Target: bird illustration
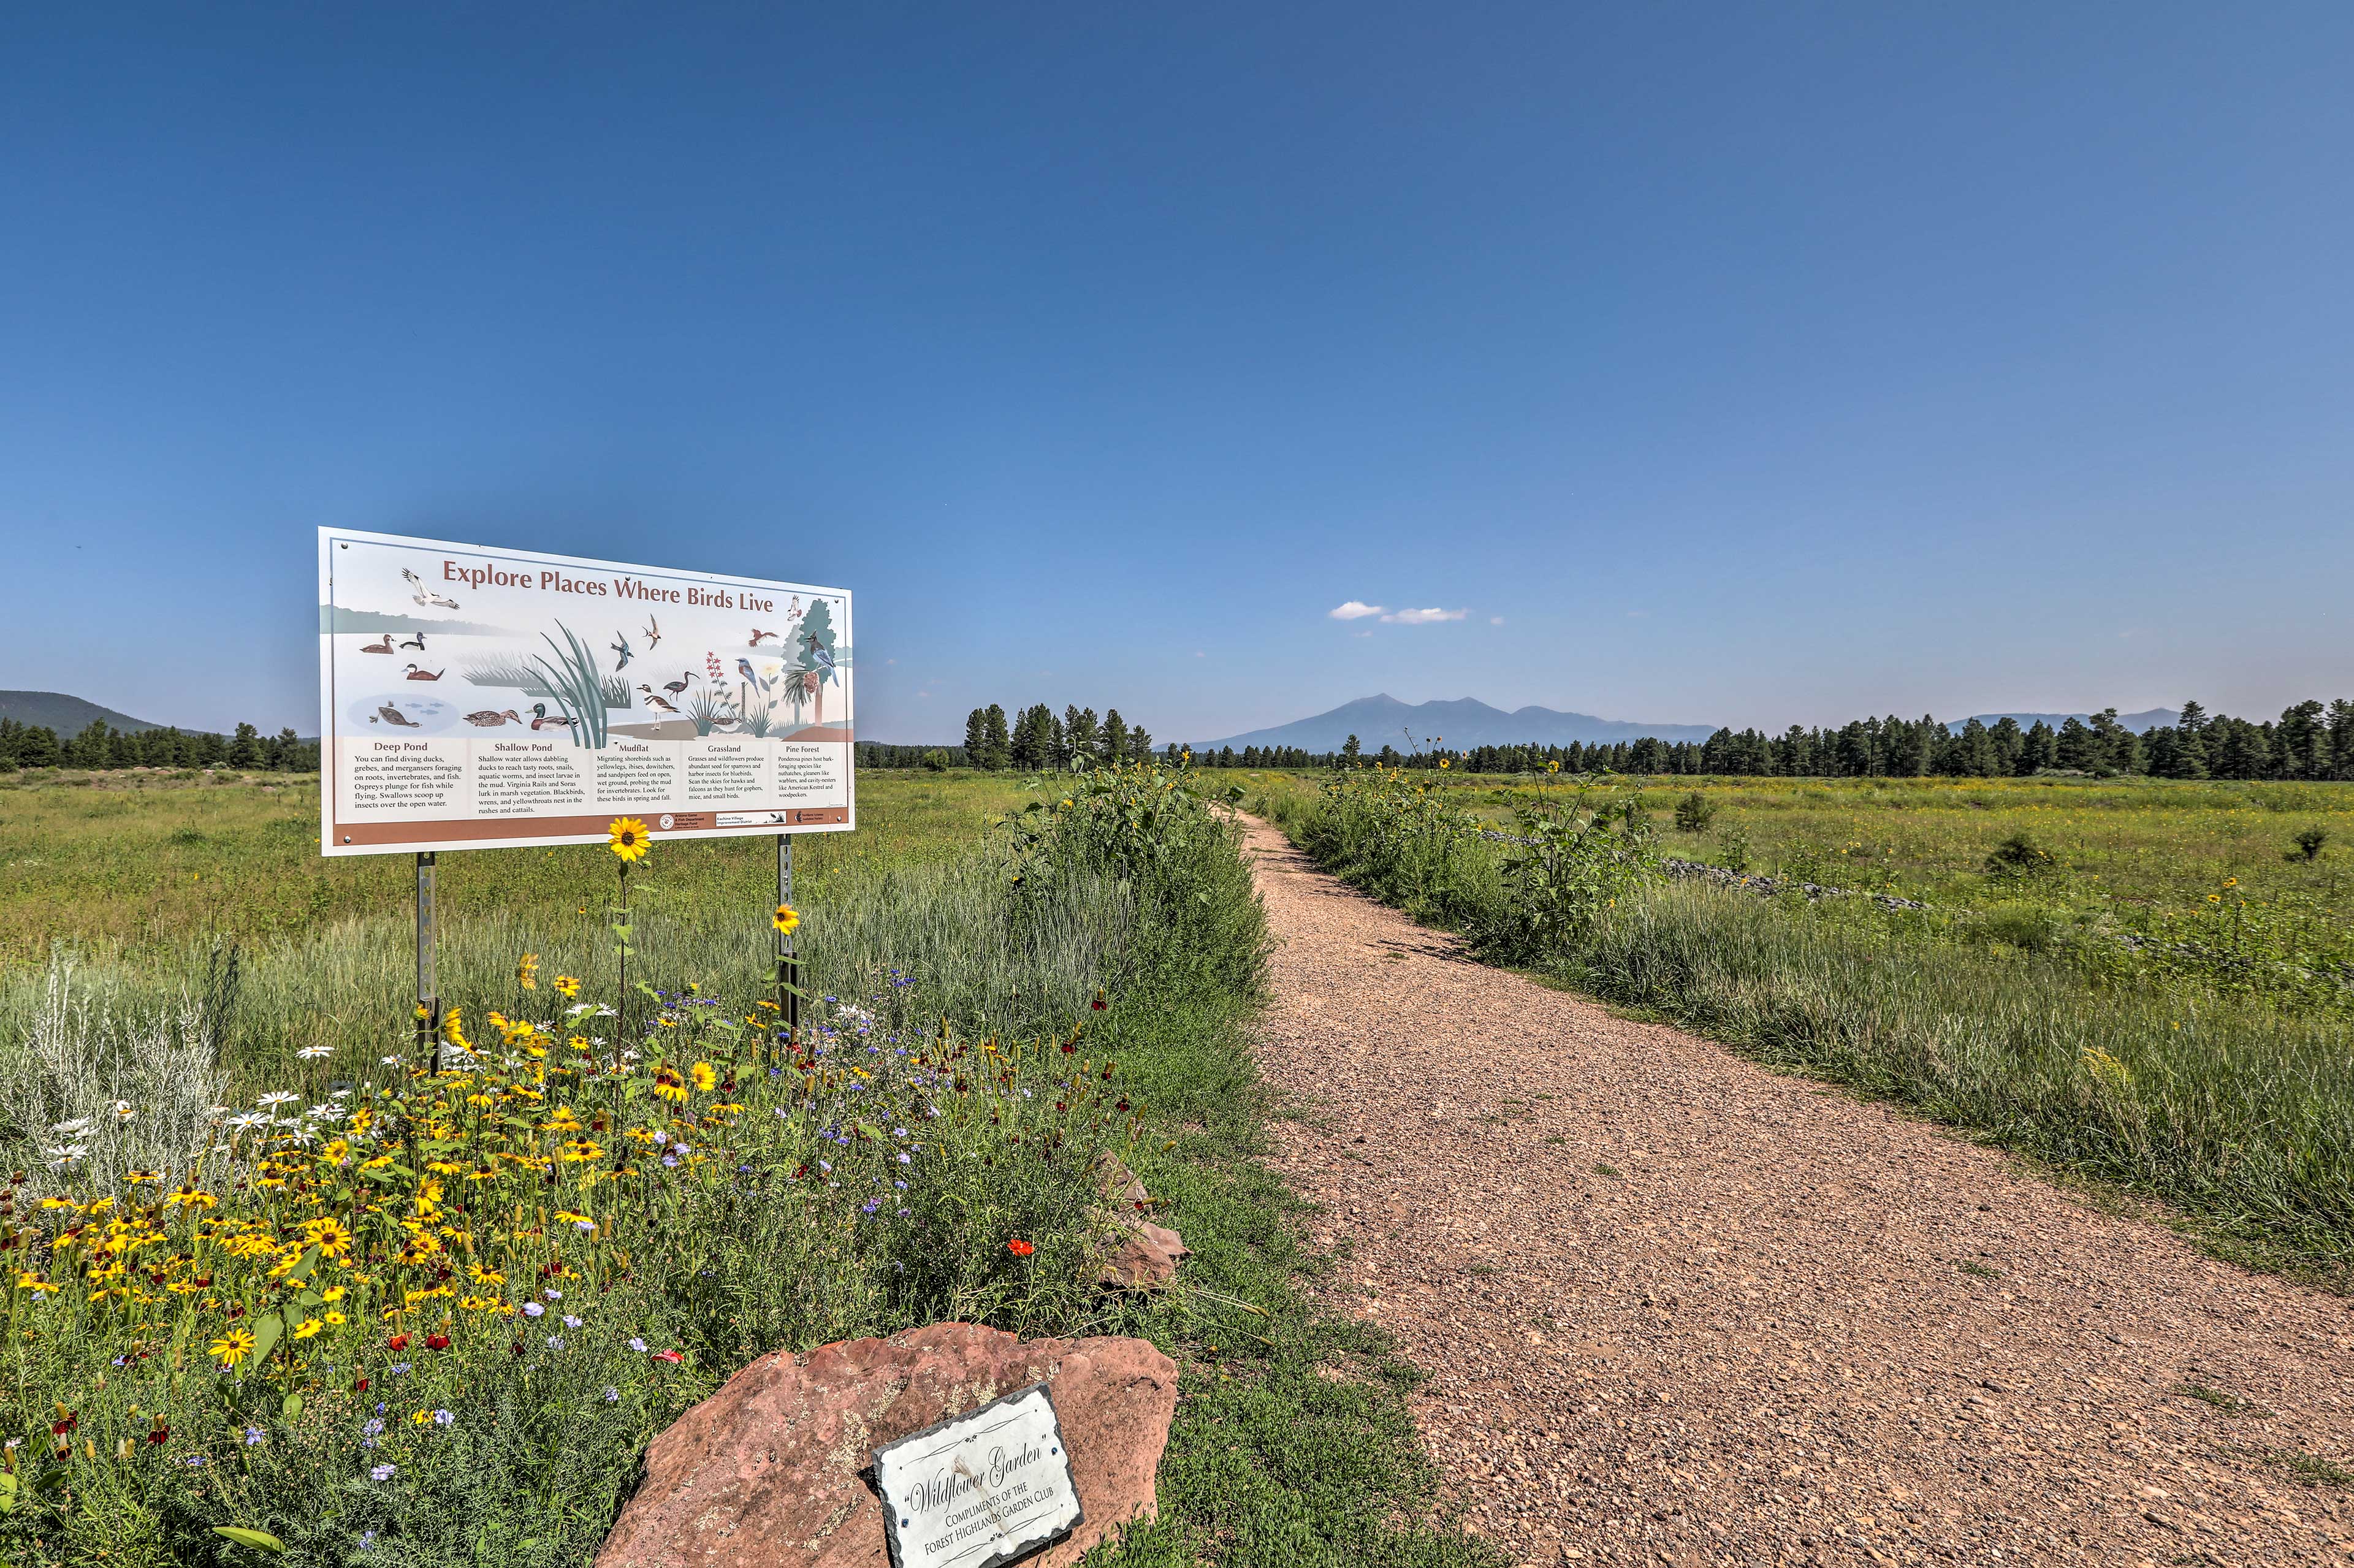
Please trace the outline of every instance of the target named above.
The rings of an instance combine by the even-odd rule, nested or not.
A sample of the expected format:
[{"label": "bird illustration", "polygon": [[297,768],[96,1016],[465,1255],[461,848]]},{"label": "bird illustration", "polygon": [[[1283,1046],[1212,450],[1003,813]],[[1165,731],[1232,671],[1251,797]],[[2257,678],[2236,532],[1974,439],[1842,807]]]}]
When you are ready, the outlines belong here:
[{"label": "bird illustration", "polygon": [[359,652],[376,654],[391,654],[395,650],[395,646],[387,631],[377,642],[361,646]]},{"label": "bird illustration", "polygon": [[404,715],[394,705],[387,704],[379,706],[377,713],[383,721],[389,725],[405,727],[421,727]]},{"label": "bird illustration", "polygon": [[663,690],[673,698],[684,692],[695,677],[690,670],[684,673],[679,681],[663,683]]},{"label": "bird illustration", "polygon": [[403,649],[411,649],[421,652],[426,648],[425,633],[417,632],[411,639],[402,641],[398,646]]},{"label": "bird illustration", "polygon": [[754,628],[748,645],[757,649],[763,640],[775,640],[779,638],[779,633]]},{"label": "bird illustration", "polygon": [[562,727],[571,726],[575,721],[571,716],[548,715],[545,703],[535,703],[533,709],[534,715],[529,726],[535,731],[545,727]]},{"label": "bird illustration", "polygon": [[674,714],[678,712],[675,706],[662,696],[655,694],[649,684],[640,683],[638,689],[644,694],[648,705],[661,712]]},{"label": "bird illustration", "polygon": [[462,715],[467,723],[482,727],[496,727],[509,722],[522,723],[520,715],[514,710],[480,710]]},{"label": "bird illustration", "polygon": [[655,618],[650,616],[648,622],[642,632],[650,650],[658,644],[662,637]]},{"label": "bird illustration", "polygon": [[822,670],[830,673],[838,673],[834,656],[831,650],[822,645],[816,636],[810,634],[802,640],[808,643],[811,661]]},{"label": "bird illustration", "polygon": [[412,595],[413,602],[420,606],[429,606],[454,609],[458,608],[458,601],[429,591],[420,577],[410,569],[402,568],[400,575],[409,582],[415,591]]},{"label": "bird illustration", "polygon": [[413,662],[406,666],[406,678],[412,681],[438,681],[445,671],[426,672]]},{"label": "bird illustration", "polygon": [[617,633],[616,640],[610,646],[612,650],[619,657],[616,671],[626,667],[632,655],[631,646],[627,642],[625,634]]},{"label": "bird illustration", "polygon": [[745,680],[765,693],[770,689],[769,682],[759,675],[748,659],[740,656],[737,662],[739,672]]},{"label": "bird illustration", "polygon": [[789,618],[797,620],[802,618],[803,612],[798,596],[794,594],[791,598],[789,607],[788,613]]}]

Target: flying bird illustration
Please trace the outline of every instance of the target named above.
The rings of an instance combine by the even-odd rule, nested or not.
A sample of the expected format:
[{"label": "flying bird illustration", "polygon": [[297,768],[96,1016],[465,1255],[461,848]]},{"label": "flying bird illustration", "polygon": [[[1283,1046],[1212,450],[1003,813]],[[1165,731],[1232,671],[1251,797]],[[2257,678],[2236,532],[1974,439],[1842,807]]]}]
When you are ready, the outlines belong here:
[{"label": "flying bird illustration", "polygon": [[439,681],[445,671],[426,672],[413,662],[405,667],[407,679],[413,681]]},{"label": "flying bird illustration", "polygon": [[627,642],[625,634],[617,633],[616,640],[610,646],[612,650],[619,657],[619,662],[616,666],[616,671],[626,667],[632,655],[631,646]]},{"label": "flying bird illustration", "polygon": [[389,725],[405,727],[420,727],[417,723],[404,715],[394,705],[387,704],[379,706],[377,713],[383,721]]},{"label": "flying bird illustration", "polygon": [[648,705],[661,712],[674,714],[678,712],[675,706],[661,695],[656,695],[650,685],[641,683],[638,688],[644,694]]},{"label": "flying bird illustration", "polygon": [[757,649],[763,640],[777,640],[779,634],[774,632],[753,628],[748,646]]},{"label": "flying bird illustration", "polygon": [[359,652],[376,654],[391,654],[394,651],[394,644],[387,631],[377,642],[361,646]]},{"label": "flying bird illustration", "polygon": [[410,583],[414,590],[412,598],[417,605],[452,609],[460,608],[457,601],[429,590],[420,577],[410,569],[402,568],[400,575]]},{"label": "flying bird illustration", "polygon": [[571,716],[548,715],[545,703],[535,703],[533,709],[534,715],[529,726],[535,731],[545,727],[562,727],[571,726],[575,721]]},{"label": "flying bird illustration", "polygon": [[425,633],[417,632],[411,639],[402,641],[398,646],[403,649],[411,649],[421,652],[426,650]]},{"label": "flying bird illustration", "polygon": [[496,727],[509,722],[522,723],[520,715],[514,710],[480,710],[462,715],[467,723],[482,727]]},{"label": "flying bird illustration", "polygon": [[650,615],[648,622],[642,632],[650,651],[660,642],[662,635],[658,628],[658,623],[654,618]]}]

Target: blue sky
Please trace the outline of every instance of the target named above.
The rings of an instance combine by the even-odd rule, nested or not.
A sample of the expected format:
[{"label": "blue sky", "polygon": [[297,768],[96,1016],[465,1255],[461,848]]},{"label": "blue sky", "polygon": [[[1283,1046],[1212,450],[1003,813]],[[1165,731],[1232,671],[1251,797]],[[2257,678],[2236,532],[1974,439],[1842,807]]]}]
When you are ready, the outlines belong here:
[{"label": "blue sky", "polygon": [[[2354,690],[2345,587],[2354,567],[2353,9],[2341,5],[1350,5],[1267,7],[15,7],[0,26],[0,519],[10,567],[0,686],[63,689],[164,722],[316,726],[313,527],[328,524],[849,586],[858,599],[863,735],[953,739],[975,703],[1113,704],[1164,738],[1235,733],[1382,690],[1663,721],[1755,723],[2179,702],[2253,713]],[[1460,619],[1332,618],[1349,601]]]}]

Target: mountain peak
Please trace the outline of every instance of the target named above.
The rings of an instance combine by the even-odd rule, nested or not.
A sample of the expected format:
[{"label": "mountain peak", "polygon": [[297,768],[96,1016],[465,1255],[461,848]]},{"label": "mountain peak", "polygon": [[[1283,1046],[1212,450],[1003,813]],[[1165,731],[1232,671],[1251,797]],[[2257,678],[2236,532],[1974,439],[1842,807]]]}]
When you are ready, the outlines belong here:
[{"label": "mountain peak", "polygon": [[1193,745],[1197,752],[1247,746],[1297,747],[1319,753],[1339,750],[1352,733],[1365,750],[1377,752],[1383,746],[1426,747],[1441,736],[1450,749],[1492,745],[1613,742],[1651,736],[1667,741],[1704,740],[1716,726],[1620,721],[1529,705],[1509,714],[1475,697],[1462,697],[1408,704],[1383,692],[1290,724]]}]

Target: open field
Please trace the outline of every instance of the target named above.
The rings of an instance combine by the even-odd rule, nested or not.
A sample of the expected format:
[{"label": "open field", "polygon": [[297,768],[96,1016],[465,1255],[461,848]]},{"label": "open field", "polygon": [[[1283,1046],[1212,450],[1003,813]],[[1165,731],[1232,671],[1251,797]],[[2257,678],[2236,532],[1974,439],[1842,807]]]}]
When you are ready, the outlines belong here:
[{"label": "open field", "polygon": [[[1485,956],[1694,1028],[1763,1060],[1851,1084],[2070,1171],[2173,1203],[2221,1249],[2344,1283],[2354,1265],[2354,1009],[2349,1009],[2333,850],[2314,867],[2279,861],[2285,824],[2343,817],[2337,797],[2299,792],[2267,815],[2233,789],[2144,786],[2006,797],[1986,788],[1785,787],[1721,813],[1784,848],[1759,868],[1798,872],[1826,883],[1961,901],[1918,909],[1785,892],[1771,898],[1643,872],[1641,834],[1582,840],[1572,827],[1547,864],[1479,832],[1500,821],[1490,787],[1363,773],[1335,795],[1301,778],[1264,777],[1257,804],[1325,868],[1433,923],[1465,932]],[[2021,828],[2058,851],[2059,870],[2010,877],[1968,867]],[[1875,851],[1816,861],[1791,847],[1830,842]],[[1664,847],[1705,848],[1702,835],[1669,833]],[[1541,829],[1522,817],[1502,824],[1523,837]],[[1650,792],[1654,822],[1673,804]],[[2169,946],[2125,940],[2155,932]]]},{"label": "open field", "polygon": [[[0,793],[9,857],[26,872],[0,906],[17,938],[0,979],[0,1140],[36,1176],[1,1218],[41,1287],[17,1290],[0,1382],[0,1429],[37,1436],[16,1510],[0,1520],[0,1558],[25,1566],[234,1562],[217,1524],[272,1531],[298,1561],[583,1563],[627,1494],[643,1443],[753,1354],[959,1316],[1032,1333],[1141,1333],[1179,1359],[1185,1393],[1160,1480],[1163,1514],[1115,1555],[1122,1563],[1484,1564],[1490,1558],[1440,1521],[1401,1393],[1412,1380],[1377,1333],[1311,1308],[1288,1192],[1258,1164],[1269,1109],[1244,1046],[1259,999],[1265,927],[1231,829],[1200,807],[1166,811],[1149,842],[1122,829],[1115,783],[1089,791],[1023,849],[990,824],[1026,797],[1006,779],[868,776],[859,833],[802,841],[800,930],[810,987],[872,1013],[820,1006],[831,1031],[801,1065],[727,1022],[766,991],[773,863],[769,843],[661,843],[631,874],[632,975],[670,993],[620,1027],[568,1014],[556,978],[578,976],[582,1003],[619,999],[609,932],[617,863],[600,848],[444,856],[444,997],[461,1007],[480,1065],[440,1081],[379,1062],[405,1045],[409,955],[405,857],[322,864],[310,854],[316,789],[170,780],[119,790],[47,781]],[[1167,1295],[1117,1297],[1087,1283],[1104,1224],[1086,1160],[1097,1148],[1129,1160],[1195,1254]],[[376,1113],[306,1143],[263,1128],[200,1172],[184,1160],[210,1099],[249,1107],[265,1091]],[[57,1245],[66,1225],[104,1224],[154,1254],[130,1276]],[[48,1162],[50,1119],[105,1109],[120,1086],[134,1114],[84,1135],[90,1152],[63,1170]],[[261,1275],[291,1266],[342,1294],[303,1305]],[[926,1088],[919,1055],[1006,1064]],[[274,1345],[239,1345],[236,1329],[280,1312],[289,1327]],[[349,1232],[348,1253],[302,1263],[306,1241]],[[523,1331],[535,1277],[564,1298]],[[202,1182],[218,1207],[154,1201]],[[80,954],[70,975],[47,957],[52,936]],[[463,1267],[436,1281],[432,1237]],[[614,1061],[612,1045],[643,1033],[640,1061]],[[1084,1021],[1084,1057],[1054,1049]],[[1075,1093],[1074,1060],[1107,1074]]]}]

